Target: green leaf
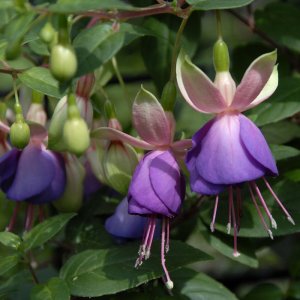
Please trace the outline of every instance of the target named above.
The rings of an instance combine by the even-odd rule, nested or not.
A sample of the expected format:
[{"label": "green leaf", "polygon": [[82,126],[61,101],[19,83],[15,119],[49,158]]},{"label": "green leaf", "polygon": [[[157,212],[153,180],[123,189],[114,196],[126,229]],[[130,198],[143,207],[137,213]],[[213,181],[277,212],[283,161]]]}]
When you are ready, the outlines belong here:
[{"label": "green leaf", "polygon": [[12,254],[14,255],[3,256],[5,257],[0,257],[0,276],[4,274],[10,270],[18,264],[20,260],[20,255],[18,254]]},{"label": "green leaf", "polygon": [[251,244],[252,243],[245,240],[239,239],[238,250],[241,255],[237,257],[233,257],[233,241],[232,237],[229,237],[224,234],[217,232],[212,233],[207,230],[202,232],[202,234],[204,237],[212,247],[222,254],[236,262],[246,265],[250,267],[257,268],[259,263],[255,253],[255,250]]},{"label": "green leaf", "polygon": [[76,37],[73,44],[77,55],[79,68],[77,73],[77,77],[92,71],[101,66],[113,57],[121,49],[124,44],[127,44],[136,38],[150,33],[150,32],[135,25],[124,23],[121,24],[118,30],[114,29],[112,23],[104,23],[97,25],[83,31]]},{"label": "green leaf", "polygon": [[50,11],[60,13],[73,13],[86,11],[91,10],[106,10],[104,9],[111,10],[119,9],[124,10],[134,10],[135,8],[129,4],[128,4],[123,1],[119,0],[100,0],[102,1],[96,0],[60,0],[55,4],[50,6],[49,9]]},{"label": "green leaf", "polygon": [[300,78],[291,77],[288,77],[280,79],[279,85],[276,91],[272,96],[270,100],[271,103],[278,102],[292,102],[299,98],[300,96]]},{"label": "green leaf", "polygon": [[[145,262],[139,269],[135,269],[134,266],[139,246],[136,242],[125,246],[120,246],[117,248],[98,250],[87,250],[70,258],[66,263],[61,270],[60,277],[66,280],[70,288],[72,295],[88,297],[95,297],[109,294],[113,294],[124,290],[138,286],[153,279],[160,277],[163,273],[160,261],[160,246],[156,242],[153,248],[150,259]],[[180,267],[190,263],[209,259],[209,256],[201,251],[178,241],[171,241],[171,248],[168,254],[166,263],[170,271],[174,270]]]},{"label": "green leaf", "polygon": [[296,182],[300,182],[300,169],[297,169],[289,171],[284,174],[286,178],[290,179],[292,181]]},{"label": "green leaf", "polygon": [[10,41],[16,41],[24,37],[24,36],[30,28],[32,22],[35,16],[35,13],[30,12],[25,14],[17,15],[15,19],[10,22],[5,29],[5,35],[9,42]]},{"label": "green leaf", "polygon": [[5,232],[0,232],[0,243],[1,243],[5,246],[10,247],[16,249],[18,249],[21,244],[21,240],[20,237],[10,232],[4,231]]},{"label": "green leaf", "polygon": [[24,249],[25,251],[41,246],[53,237],[66,225],[69,220],[75,216],[75,214],[73,213],[67,213],[65,214],[60,214],[56,216],[50,218],[34,227],[33,229],[26,233],[25,233],[23,238],[24,242]]},{"label": "green leaf", "polygon": [[257,124],[255,125],[261,126],[279,121],[287,118],[292,116],[297,113],[300,112],[300,102],[290,102],[272,103],[268,102],[270,103],[266,103],[260,104],[260,107],[258,107],[254,110],[252,112],[250,116],[249,117]]},{"label": "green leaf", "polygon": [[194,7],[193,8],[193,9],[200,10],[208,10],[223,9],[227,9],[240,7],[245,6],[253,2],[255,0],[216,0],[212,1],[210,0],[187,0],[186,2]]},{"label": "green leaf", "polygon": [[181,269],[171,273],[172,280],[174,281],[174,289],[172,292],[176,300],[179,296],[183,295],[187,297],[191,300],[237,300],[237,297],[220,283],[203,273],[186,268]]},{"label": "green leaf", "polygon": [[268,143],[273,144],[283,144],[300,137],[300,128],[298,124],[288,121],[282,121],[273,124],[269,124],[261,128],[262,131]]},{"label": "green leaf", "polygon": [[256,11],[255,15],[256,25],[260,30],[264,31],[267,35],[273,39],[278,43],[283,45],[296,52],[300,53],[300,33],[298,29],[299,23],[300,13],[300,9],[295,5],[287,3],[271,3],[265,7],[263,11]]},{"label": "green leaf", "polygon": [[18,74],[18,78],[22,81],[21,82],[27,86],[32,89],[40,92],[46,95],[51,96],[57,98],[61,98],[64,94],[65,96],[65,91],[61,91],[60,88],[59,83],[51,74],[49,70],[50,69],[39,67],[34,67],[29,69],[22,73]]},{"label": "green leaf", "polygon": [[280,160],[289,158],[294,157],[300,155],[300,150],[290,146],[280,145],[270,145],[270,148],[274,156],[274,157],[277,161]]},{"label": "green leaf", "polygon": [[285,298],[283,293],[280,288],[276,285],[271,283],[263,283],[258,285],[249,292],[246,296],[241,299],[244,300],[254,300],[252,299],[259,300],[264,300],[268,299],[277,300],[281,300]]},{"label": "green leaf", "polygon": [[41,284],[37,285],[33,288],[30,296],[30,300],[69,300],[70,298],[70,294],[68,286],[65,281],[59,278],[53,277],[49,282],[45,284]]}]

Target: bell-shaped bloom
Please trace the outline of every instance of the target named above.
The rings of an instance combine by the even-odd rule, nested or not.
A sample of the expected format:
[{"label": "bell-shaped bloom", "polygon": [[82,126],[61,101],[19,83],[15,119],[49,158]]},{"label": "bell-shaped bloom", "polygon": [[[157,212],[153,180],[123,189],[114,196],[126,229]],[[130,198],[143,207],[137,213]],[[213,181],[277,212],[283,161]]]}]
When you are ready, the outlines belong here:
[{"label": "bell-shaped bloom", "polygon": [[[264,176],[277,176],[278,172],[273,156],[261,132],[251,120],[244,116],[242,112],[255,106],[269,98],[278,86],[278,76],[276,62],[276,51],[260,56],[251,64],[237,87],[228,70],[217,70],[215,82],[211,81],[202,71],[193,64],[183,52],[180,53],[177,63],[177,79],[179,88],[185,100],[196,110],[203,113],[216,114],[214,118],[202,127],[193,137],[193,145],[186,157],[186,164],[190,173],[191,190],[204,195],[216,195],[215,207],[211,229],[214,230],[214,225],[220,193],[225,189],[229,189],[229,209],[228,232],[233,222],[234,228],[234,238],[235,244],[234,255],[239,256],[236,246],[236,240],[239,224],[239,219],[235,208],[240,207],[241,199],[240,184],[247,182],[249,186],[251,198],[258,210],[259,215],[262,216],[256,201],[257,196],[269,218],[273,227],[276,228],[276,224],[255,181],[261,177],[269,190],[286,214],[289,221],[293,222],[291,217],[277,197],[266,180]],[[262,217],[262,224],[272,238],[272,233]],[[234,189],[236,193],[236,206],[233,194]]]},{"label": "bell-shaped bloom", "polygon": [[126,196],[120,203],[117,207],[114,214],[106,220],[105,225],[105,229],[112,235],[119,238],[131,239],[135,239],[142,238],[147,220],[147,218],[140,216],[136,215],[132,215],[128,213],[128,201]]},{"label": "bell-shaped bloom", "polygon": [[5,192],[8,199],[14,201],[26,201],[35,204],[40,204],[50,202],[58,198],[64,191],[66,179],[64,164],[61,156],[48,150],[47,151],[43,145],[28,144],[22,151],[14,148],[9,151],[0,157],[0,187]]},{"label": "bell-shaped bloom", "polygon": [[143,241],[139,251],[139,256],[136,262],[136,267],[140,266],[144,260],[149,258],[152,243],[158,219],[162,219],[161,234],[162,251],[161,256],[161,260],[165,275],[165,281],[167,288],[172,289],[173,285],[165,265],[165,260],[164,256],[169,248],[169,222],[170,218],[175,217],[178,213],[185,195],[185,184],[177,160],[183,157],[187,148],[191,146],[191,140],[173,141],[175,126],[174,118],[171,112],[165,112],[163,108],[154,95],[142,88],[134,100],[132,113],[133,119],[133,123],[137,132],[141,139],[135,138],[113,128],[99,128],[92,133],[92,137],[99,139],[109,139],[113,141],[120,141],[125,142],[135,147],[151,151],[142,158],[135,170],[129,187],[128,196],[128,213],[142,216],[147,216],[148,220],[145,229],[143,237]]},{"label": "bell-shaped bloom", "polygon": [[[51,202],[60,197],[64,191],[66,182],[66,174],[64,161],[61,155],[52,151],[47,150],[43,142],[47,137],[47,133],[44,127],[33,122],[30,126],[30,134],[31,132],[30,142],[22,151],[15,148],[10,149],[0,157],[0,187],[6,195],[7,199],[16,202],[15,209],[7,230],[12,230],[14,225],[19,207],[18,203],[24,201],[28,203],[25,228],[26,230],[31,227],[33,220],[33,205],[39,205]],[[6,127],[1,121],[0,126],[0,130],[9,133],[9,127]],[[43,213],[40,208],[40,215]]]}]

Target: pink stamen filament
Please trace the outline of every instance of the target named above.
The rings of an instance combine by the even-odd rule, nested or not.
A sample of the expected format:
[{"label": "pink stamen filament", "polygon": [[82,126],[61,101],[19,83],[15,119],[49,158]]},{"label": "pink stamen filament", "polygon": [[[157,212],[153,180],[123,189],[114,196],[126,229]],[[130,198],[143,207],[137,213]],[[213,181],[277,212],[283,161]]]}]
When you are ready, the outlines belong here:
[{"label": "pink stamen filament", "polygon": [[233,199],[233,190],[231,185],[229,188],[229,201],[232,213],[233,224],[234,230],[234,250],[233,255],[234,257],[238,257],[240,254],[237,249],[237,236],[238,232],[237,228],[236,217],[235,209]]},{"label": "pink stamen filament", "polygon": [[242,216],[242,202],[241,191],[239,187],[236,187],[237,206],[237,220],[238,232],[240,229],[240,220]]},{"label": "pink stamen filament", "polygon": [[270,219],[272,228],[277,229],[277,224],[269,210],[259,189],[255,182],[252,181],[251,184],[253,188],[256,192],[260,201],[263,206],[263,207],[269,218]]},{"label": "pink stamen filament", "polygon": [[146,226],[146,234],[144,231],[144,235],[142,244],[138,252],[139,255],[136,261],[135,266],[137,268],[142,265],[143,261],[149,258],[150,256],[151,245],[152,245],[154,235],[156,226],[156,217],[154,216],[150,216],[148,223]]},{"label": "pink stamen filament", "polygon": [[285,214],[289,222],[293,224],[294,226],[295,224],[295,223],[293,219],[289,213],[280,200],[276,194],[273,190],[270,185],[265,178],[266,177],[262,177],[267,187],[274,198],[282,210]]},{"label": "pink stamen filament", "polygon": [[161,242],[161,261],[162,267],[164,271],[166,279],[164,281],[166,286],[168,290],[170,290],[172,289],[174,285],[172,280],[171,280],[167,269],[165,263],[165,242],[166,236],[165,238],[166,230],[166,220],[164,217],[162,220],[162,225]]},{"label": "pink stamen filament", "polygon": [[34,219],[34,205],[30,203],[31,204],[28,204],[27,212],[26,213],[25,230],[25,231],[29,231],[32,227]]},{"label": "pink stamen filament", "polygon": [[215,223],[217,212],[219,200],[219,195],[217,195],[215,199],[215,203],[214,208],[212,221],[210,225],[211,232],[214,232],[215,228]]},{"label": "pink stamen filament", "polygon": [[250,184],[248,185],[251,197],[253,202],[255,206],[259,216],[262,224],[264,228],[270,237],[272,240],[273,238],[273,234],[272,232],[266,223],[261,211],[259,207],[255,198],[255,196],[252,189]]},{"label": "pink stamen filament", "polygon": [[145,259],[148,259],[150,257],[150,253],[153,240],[156,226],[156,220],[154,215],[153,217],[152,226],[148,240],[146,247]]},{"label": "pink stamen filament", "polygon": [[13,212],[13,214],[10,220],[9,224],[6,229],[6,231],[10,231],[9,232],[13,231],[14,225],[15,227],[16,219],[20,208],[20,204],[18,201],[15,205]]},{"label": "pink stamen filament", "polygon": [[[229,201],[228,214],[228,220],[227,229],[227,233],[230,234],[231,228],[231,211],[232,213],[231,209],[232,203],[233,202]],[[229,187],[229,192],[231,188],[232,190],[232,186]]]},{"label": "pink stamen filament", "polygon": [[169,218],[166,218],[166,240],[165,251],[167,254],[170,248],[169,246],[170,234],[170,223]]}]

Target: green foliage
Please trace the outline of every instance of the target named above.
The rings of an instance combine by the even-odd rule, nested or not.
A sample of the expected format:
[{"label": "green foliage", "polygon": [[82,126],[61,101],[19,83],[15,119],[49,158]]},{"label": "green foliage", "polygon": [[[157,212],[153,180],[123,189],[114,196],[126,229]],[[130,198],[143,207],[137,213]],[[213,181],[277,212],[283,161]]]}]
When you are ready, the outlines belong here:
[{"label": "green foliage", "polygon": [[[160,249],[159,244],[155,244],[152,251],[150,259],[146,262],[138,269],[134,269],[134,264],[137,257],[137,251],[139,246],[136,242],[129,245],[100,250],[87,250],[71,257],[61,270],[60,277],[66,280],[70,288],[72,294],[77,296],[92,297],[111,294],[132,288],[154,279],[161,277],[163,272],[160,265]],[[167,256],[168,269],[171,271],[193,262],[209,259],[209,256],[199,250],[180,242],[171,241],[171,249]]]}]

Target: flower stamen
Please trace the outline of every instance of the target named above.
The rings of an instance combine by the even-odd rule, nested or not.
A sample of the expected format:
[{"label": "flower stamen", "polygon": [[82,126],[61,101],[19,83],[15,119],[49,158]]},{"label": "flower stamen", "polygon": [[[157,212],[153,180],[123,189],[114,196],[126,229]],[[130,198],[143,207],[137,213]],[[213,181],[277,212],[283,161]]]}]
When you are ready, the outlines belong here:
[{"label": "flower stamen", "polygon": [[9,224],[6,229],[6,231],[10,231],[9,232],[13,231],[13,229],[15,225],[17,217],[20,207],[20,203],[18,202],[17,202],[14,208],[12,217],[11,218]]},{"label": "flower stamen", "polygon": [[215,203],[213,215],[212,221],[210,225],[211,232],[214,232],[215,228],[215,223],[217,212],[219,199],[219,195],[217,195],[215,199]]},{"label": "flower stamen", "polygon": [[293,219],[289,213],[280,200],[273,190],[270,185],[265,178],[266,177],[262,177],[262,178],[264,181],[268,189],[280,207],[285,214],[289,222],[293,224],[294,226],[295,224],[295,223]]},{"label": "flower stamen", "polygon": [[252,188],[250,184],[248,184],[249,189],[251,197],[257,211],[260,218],[262,224],[264,228],[272,240],[273,240],[273,234],[269,227],[268,227],[262,214],[261,210],[260,210],[254,195]]},{"label": "flower stamen", "polygon": [[272,215],[269,210],[261,193],[258,187],[255,182],[252,181],[251,184],[253,188],[256,192],[260,201],[263,206],[263,207],[271,222],[271,224],[272,228],[277,229],[277,224],[275,220],[272,216]]},{"label": "flower stamen", "polygon": [[161,241],[161,263],[165,274],[165,278],[164,282],[166,286],[167,289],[169,290],[173,289],[174,285],[173,281],[170,278],[169,273],[166,267],[165,262],[165,249],[166,233],[168,225],[166,227],[166,219],[165,216],[162,220],[162,224]]},{"label": "flower stamen", "polygon": [[236,214],[233,199],[233,189],[231,185],[229,188],[229,202],[231,209],[231,213],[233,222],[234,234],[234,249],[233,256],[236,257],[240,256],[240,254],[237,249],[237,240],[238,230],[236,220]]}]

